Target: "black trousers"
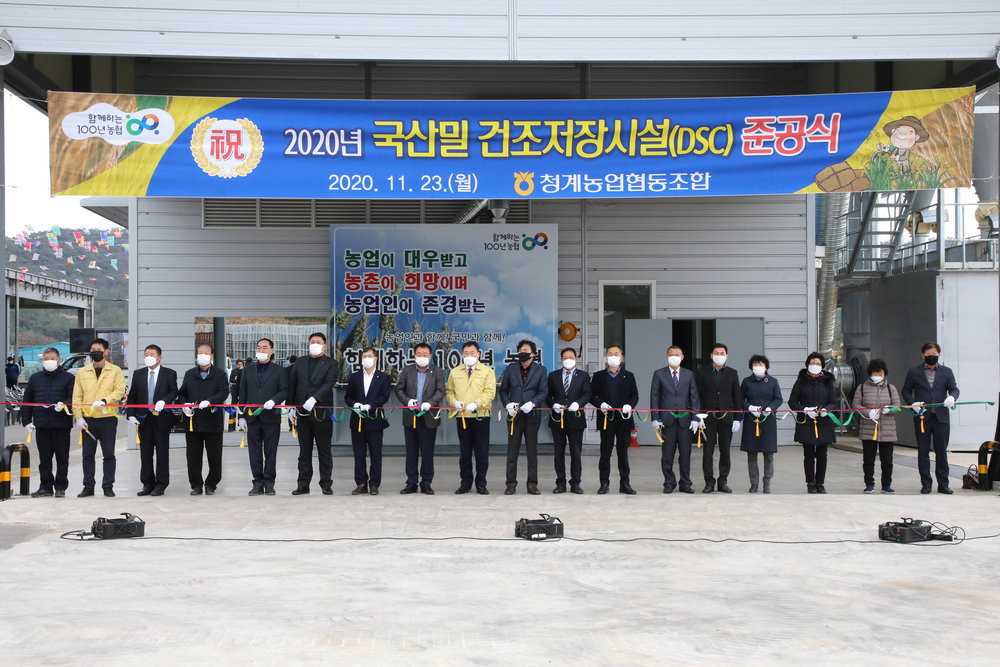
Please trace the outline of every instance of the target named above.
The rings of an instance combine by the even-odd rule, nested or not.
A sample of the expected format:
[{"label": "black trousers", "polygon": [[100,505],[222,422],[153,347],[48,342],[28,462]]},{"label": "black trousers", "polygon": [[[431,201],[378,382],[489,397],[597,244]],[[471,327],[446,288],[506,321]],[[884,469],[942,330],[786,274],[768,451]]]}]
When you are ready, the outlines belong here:
[{"label": "black trousers", "polygon": [[881,487],[885,489],[891,486],[893,467],[893,452],[895,442],[879,442],[872,440],[863,440],[863,473],[866,486],[874,486],[874,465],[877,452],[881,465]]},{"label": "black trousers", "polygon": [[[631,433],[631,428],[628,423],[619,418],[608,422],[608,428],[600,431],[600,441],[599,478],[602,485],[610,483],[610,463],[612,451],[616,451],[620,480],[620,484],[627,484],[630,480],[630,468],[628,458],[628,450]],[[598,415],[599,420],[602,415]]]},{"label": "black trousers", "polygon": [[299,448],[297,488],[308,488],[313,477],[312,454],[314,445],[317,452],[319,472],[319,484],[322,489],[332,488],[332,477],[333,463],[331,446],[333,425],[331,420],[327,419],[323,420],[316,419],[311,416],[299,416],[296,426]]},{"label": "black trousers", "polygon": [[524,441],[527,461],[527,485],[538,485],[538,459],[537,454],[538,434],[541,423],[540,419],[530,419],[518,411],[512,423],[508,425],[508,439],[506,461],[506,486],[517,486],[517,469],[522,437]]},{"label": "black trousers", "polygon": [[[35,428],[35,439],[39,457],[38,467],[40,478],[40,489],[52,491],[65,491],[68,487],[68,466],[70,447],[70,428]],[[56,473],[53,477],[52,468],[53,454],[56,461]]]},{"label": "black trousers", "polygon": [[828,444],[811,445],[803,444],[804,458],[804,471],[807,484],[824,484],[827,467]]},{"label": "black trousers", "polygon": [[673,424],[662,426],[661,431],[664,441],[661,446],[661,467],[664,478],[664,489],[672,490],[678,485],[678,481],[673,472],[673,463],[676,455],[679,460],[680,484],[681,489],[691,488],[692,484],[690,477],[691,439],[691,433],[688,427],[682,426],[680,422],[675,420]]},{"label": "black trousers", "polygon": [[150,423],[150,419],[140,421],[138,428],[140,439],[139,447],[140,451],[140,482],[144,488],[166,488],[169,483],[169,429],[161,429]]},{"label": "black trousers", "polygon": [[406,485],[415,485],[419,482],[425,485],[431,485],[434,475],[434,451],[437,432],[437,428],[431,428],[427,426],[422,415],[416,418],[416,427],[412,426],[414,422],[411,414],[406,414],[404,420],[405,463]]},{"label": "black trousers", "polygon": [[[356,427],[351,429],[351,435],[355,466],[354,478],[357,485],[367,484],[371,487],[377,487],[381,486],[382,470],[383,429],[370,429],[363,419],[360,433]],[[370,458],[370,469],[366,469],[366,453]]]},{"label": "black trousers", "polygon": [[733,435],[732,431],[733,417],[730,413],[721,419],[717,419],[712,416],[705,420],[705,428],[703,436],[703,458],[702,465],[704,477],[707,484],[713,484],[716,480],[714,474],[714,454],[717,443],[719,451],[719,467],[718,484],[726,485],[731,468],[730,449]]},{"label": "black trousers", "polygon": [[914,418],[914,427],[918,450],[918,466],[922,487],[929,488],[933,485],[930,469],[930,453],[932,445],[935,453],[935,475],[940,488],[949,488],[949,466],[947,456],[947,450],[950,432],[950,423],[943,423],[937,420],[935,414],[931,413],[924,416],[924,433],[921,433],[921,420],[918,416]]},{"label": "black trousers", "polygon": [[582,449],[584,429],[568,429],[553,425],[552,430],[554,449],[554,465],[557,485],[562,485],[566,483],[566,469],[565,462],[566,446],[568,442],[570,455],[570,476],[569,480],[571,487],[579,485],[582,477]]},{"label": "black trousers", "polygon": [[[211,432],[189,431],[185,433],[187,466],[189,482],[192,489],[200,489],[204,486],[209,489],[216,489],[222,478],[223,432]],[[208,475],[203,479],[202,474],[203,452],[207,455],[208,465]]]},{"label": "black trousers", "polygon": [[276,476],[276,455],[280,434],[281,422],[272,423],[256,420],[248,424],[247,431],[247,446],[254,487],[274,488]]},{"label": "black trousers", "polygon": [[[489,440],[490,422],[488,418],[478,419],[466,417],[465,419],[457,418],[457,432],[460,450],[459,455],[460,481],[461,487],[470,488],[475,481],[476,487],[486,487],[489,461]],[[476,462],[475,477],[473,478],[472,458],[474,453]]]},{"label": "black trousers", "polygon": [[93,488],[96,482],[95,477],[95,457],[98,444],[101,444],[103,473],[102,488],[112,488],[114,484],[116,471],[115,445],[118,417],[102,417],[98,418],[86,417],[88,431],[83,431],[82,454],[83,486],[87,488]]}]

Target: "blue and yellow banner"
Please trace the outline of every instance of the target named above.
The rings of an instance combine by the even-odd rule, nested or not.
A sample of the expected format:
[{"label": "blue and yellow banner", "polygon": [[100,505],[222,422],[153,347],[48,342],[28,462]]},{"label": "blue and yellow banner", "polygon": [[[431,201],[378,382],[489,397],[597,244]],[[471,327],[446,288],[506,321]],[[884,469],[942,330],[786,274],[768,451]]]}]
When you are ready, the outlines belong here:
[{"label": "blue and yellow banner", "polygon": [[973,88],[851,94],[701,99],[454,101],[310,100],[210,98],[59,93],[49,94],[51,178],[53,194],[72,195],[391,199],[648,197],[919,189],[970,185],[973,136]]}]

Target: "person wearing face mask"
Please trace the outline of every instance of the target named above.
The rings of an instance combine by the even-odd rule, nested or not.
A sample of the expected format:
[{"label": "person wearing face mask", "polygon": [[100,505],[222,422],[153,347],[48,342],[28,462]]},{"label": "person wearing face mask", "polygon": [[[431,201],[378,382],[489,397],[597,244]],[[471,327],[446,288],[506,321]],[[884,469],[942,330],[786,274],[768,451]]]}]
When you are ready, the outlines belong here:
[{"label": "person wearing face mask", "polygon": [[548,377],[548,390],[547,403],[552,408],[549,424],[552,433],[554,446],[554,465],[556,476],[556,485],[552,493],[564,493],[566,489],[566,478],[565,453],[568,441],[570,451],[570,492],[578,494],[584,493],[581,486],[582,470],[582,449],[583,435],[586,428],[586,415],[581,409],[590,401],[590,378],[586,371],[577,367],[576,351],[572,348],[564,348],[561,353],[561,369],[551,372]]},{"label": "person wearing face mask", "polygon": [[162,496],[169,483],[169,440],[170,430],[176,421],[173,411],[164,410],[164,404],[174,404],[178,393],[177,376],[174,370],[161,366],[162,350],[158,345],[148,345],[144,351],[144,368],[136,370],[132,375],[132,385],[126,400],[126,405],[155,405],[153,409],[128,407],[125,411],[128,421],[136,428],[139,435],[141,489],[137,496]]},{"label": "person wearing face mask", "polygon": [[[324,495],[332,495],[332,439],[333,423],[329,415],[334,401],[333,391],[338,369],[336,364],[327,354],[327,338],[321,331],[310,335],[308,345],[308,356],[296,358],[289,372],[289,401],[291,405],[303,407],[291,409],[288,416],[296,422],[299,447],[297,486],[292,495],[308,494],[313,475],[312,454],[315,446],[319,469],[319,485]],[[326,407],[316,409],[317,405]]]},{"label": "person wearing face mask", "polygon": [[[462,347],[463,365],[451,369],[446,385],[446,402],[461,413],[456,419],[460,451],[459,463],[460,471],[460,485],[455,494],[469,493],[474,482],[478,494],[488,495],[487,481],[490,429],[489,410],[496,393],[496,376],[493,368],[480,362],[480,348],[476,341],[468,341]],[[475,454],[475,478],[472,469],[472,459]]]},{"label": "person wearing face mask", "polygon": [[274,488],[276,477],[276,457],[282,421],[281,413],[274,408],[288,397],[288,371],[274,362],[274,344],[269,338],[261,338],[256,344],[256,361],[245,368],[241,378],[238,405],[261,406],[241,408],[242,415],[238,420],[238,429],[246,431],[246,441],[252,477],[252,487],[248,495],[276,495]]},{"label": "person wearing face mask", "polygon": [[634,423],[631,410],[638,402],[639,397],[634,375],[623,368],[622,347],[612,344],[606,350],[607,368],[595,372],[591,380],[591,404],[599,409],[596,420],[601,439],[599,465],[600,486],[597,493],[606,494],[610,487],[610,462],[612,450],[616,452],[620,482],[619,493],[633,495],[637,493],[630,485],[630,468],[628,458],[628,447]]},{"label": "person wearing face mask", "polygon": [[[20,409],[21,422],[29,431],[33,431],[39,459],[38,464],[40,487],[30,495],[36,497],[64,497],[68,484],[68,466],[70,447],[70,433],[74,420],[63,408],[72,401],[74,376],[60,367],[60,356],[57,348],[49,347],[43,353],[43,372],[31,374],[22,399],[25,404]],[[56,473],[53,477],[52,468],[53,454],[56,461]],[[29,403],[42,403],[53,407],[33,406]]]},{"label": "person wearing face mask", "polygon": [[764,456],[763,493],[770,493],[773,474],[773,457],[777,449],[777,426],[774,411],[779,408],[783,400],[777,380],[769,374],[769,359],[763,355],[753,355],[748,362],[752,373],[741,382],[741,393],[743,398],[744,424],[742,431],[741,450],[747,453],[750,493],[757,493],[760,476],[758,461],[758,453]]},{"label": "person wearing face mask", "polygon": [[930,470],[930,452],[932,445],[935,453],[935,470],[939,493],[952,494],[948,481],[949,468],[947,453],[950,430],[949,409],[953,408],[960,394],[953,371],[939,362],[941,350],[937,342],[929,342],[922,345],[923,363],[908,370],[901,393],[903,401],[919,412],[914,418],[914,427],[918,450],[918,465],[921,481],[921,493],[931,493],[933,481]]},{"label": "person wearing face mask", "polygon": [[[395,390],[398,400],[409,409],[402,411],[402,421],[404,430],[406,483],[400,494],[410,494],[418,491],[418,471],[420,493],[434,495],[432,484],[434,473],[434,450],[440,419],[440,410],[431,410],[444,405],[446,387],[444,372],[433,363],[431,346],[422,342],[414,347],[414,364],[406,366],[400,374]],[[423,410],[423,415],[417,416]]]},{"label": "person wearing face mask", "polygon": [[[185,432],[187,469],[191,495],[214,495],[222,477],[223,436],[226,414],[222,407],[229,393],[225,372],[213,364],[213,351],[211,345],[203,344],[196,349],[196,366],[186,371],[176,400],[187,405],[183,410],[188,422]],[[208,461],[208,474],[203,479],[203,451]]]},{"label": "person wearing face mask", "polygon": [[659,431],[662,440],[661,451],[661,467],[664,477],[663,493],[671,493],[679,486],[673,470],[673,463],[678,451],[680,477],[679,484],[680,491],[684,493],[694,493],[690,476],[691,437],[704,423],[700,411],[700,400],[693,372],[680,366],[684,356],[681,347],[672,344],[667,351],[668,366],[654,371],[650,394],[650,407],[652,411],[653,427]]},{"label": "person wearing face mask", "polygon": [[[354,475],[356,486],[351,495],[369,494],[378,496],[382,473],[382,451],[384,430],[389,426],[382,408],[390,398],[392,389],[391,377],[376,368],[376,352],[370,347],[363,350],[361,354],[362,369],[351,374],[348,379],[345,395],[346,404],[353,408],[350,417],[350,428],[355,466]],[[366,467],[366,458],[370,454],[370,468]]]},{"label": "person wearing face mask", "polygon": [[816,351],[808,355],[805,368],[800,371],[791,391],[788,401],[789,408],[797,413],[794,440],[803,445],[804,459],[804,470],[808,493],[826,494],[825,481],[828,447],[836,441],[834,424],[827,412],[840,407],[833,374],[822,369],[826,359]]},{"label": "person wearing face mask", "polygon": [[860,423],[859,434],[863,447],[863,471],[865,482],[864,494],[874,493],[874,465],[877,452],[881,463],[881,487],[883,493],[892,494],[893,450],[897,435],[895,417],[890,407],[900,407],[900,398],[896,388],[887,381],[887,366],[882,359],[873,359],[869,362],[866,373],[869,378],[857,388],[852,401],[852,408],[865,417]]},{"label": "person wearing face mask", "polygon": [[95,456],[99,442],[102,451],[103,467],[102,489],[106,497],[115,497],[113,489],[116,471],[115,444],[119,414],[118,407],[126,391],[126,382],[121,368],[110,362],[108,353],[110,345],[106,340],[99,338],[93,341],[89,348],[92,362],[79,370],[75,379],[73,395],[73,413],[76,427],[83,429],[82,451],[83,488],[77,497],[89,497],[94,495],[95,477]]},{"label": "person wearing face mask", "polygon": [[728,350],[726,344],[716,343],[711,352],[712,364],[702,367],[695,375],[701,409],[709,414],[709,418],[705,421],[704,444],[702,467],[705,480],[704,494],[714,492],[716,488],[716,480],[714,476],[714,451],[717,442],[719,449],[719,466],[718,491],[731,494],[731,489],[727,483],[731,467],[730,450],[733,435],[742,427],[742,397],[740,391],[740,381],[737,371],[727,366]]},{"label": "person wearing face mask", "polygon": [[543,404],[547,395],[547,370],[542,364],[536,363],[537,347],[533,341],[521,340],[517,347],[517,358],[508,365],[502,373],[499,390],[500,401],[504,405],[511,421],[508,436],[506,464],[506,485],[504,493],[509,496],[516,492],[518,459],[523,435],[527,459],[527,476],[526,487],[529,494],[536,495],[540,494],[538,487],[537,447],[541,416],[534,408]]}]

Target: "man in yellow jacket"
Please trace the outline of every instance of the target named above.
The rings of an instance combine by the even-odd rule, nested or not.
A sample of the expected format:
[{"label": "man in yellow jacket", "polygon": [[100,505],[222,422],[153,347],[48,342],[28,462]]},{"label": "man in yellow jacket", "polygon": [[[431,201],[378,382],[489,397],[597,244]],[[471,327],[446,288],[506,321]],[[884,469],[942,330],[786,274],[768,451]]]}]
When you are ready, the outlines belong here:
[{"label": "man in yellow jacket", "polygon": [[496,392],[496,378],[494,369],[479,362],[481,349],[475,341],[464,343],[462,350],[464,364],[451,370],[446,387],[446,401],[462,413],[457,417],[460,448],[460,469],[461,483],[455,494],[469,493],[473,484],[472,455],[475,452],[476,466],[475,485],[478,494],[488,494],[486,475],[488,468],[490,429],[489,410]]},{"label": "man in yellow jacket", "polygon": [[105,496],[115,497],[113,489],[116,469],[115,446],[118,417],[118,406],[125,395],[126,385],[122,369],[108,361],[109,342],[99,337],[91,343],[90,348],[92,363],[80,369],[76,376],[73,394],[73,412],[76,426],[84,430],[82,438],[82,448],[83,488],[78,497],[94,496],[95,476],[95,457],[98,441],[101,446],[103,462],[102,488]]}]

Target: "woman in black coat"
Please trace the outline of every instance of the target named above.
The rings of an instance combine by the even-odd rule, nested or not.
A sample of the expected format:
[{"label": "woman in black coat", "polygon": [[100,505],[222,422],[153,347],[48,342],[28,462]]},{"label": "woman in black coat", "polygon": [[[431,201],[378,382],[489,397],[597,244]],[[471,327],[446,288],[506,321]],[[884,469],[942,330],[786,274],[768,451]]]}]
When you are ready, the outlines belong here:
[{"label": "woman in black coat", "polygon": [[814,352],[807,357],[806,368],[801,370],[789,396],[788,403],[790,409],[802,412],[796,415],[795,441],[802,444],[804,449],[804,468],[808,493],[826,493],[824,486],[827,463],[827,447],[836,441],[834,425],[826,411],[838,409],[839,403],[833,375],[823,369],[825,361],[821,354]]}]

